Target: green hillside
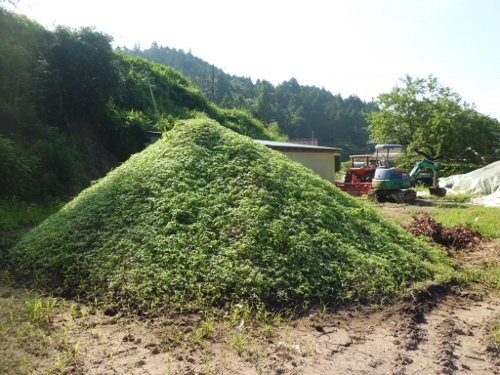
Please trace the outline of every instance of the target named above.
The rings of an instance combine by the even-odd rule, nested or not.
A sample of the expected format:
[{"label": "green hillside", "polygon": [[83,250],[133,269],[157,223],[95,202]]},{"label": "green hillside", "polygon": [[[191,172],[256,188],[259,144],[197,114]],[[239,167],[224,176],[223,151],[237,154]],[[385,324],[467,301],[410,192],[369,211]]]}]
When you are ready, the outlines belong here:
[{"label": "green hillside", "polygon": [[52,32],[24,17],[7,12],[0,6],[0,173],[2,180],[0,187],[0,199],[12,199],[26,201],[36,201],[73,196],[95,179],[104,176],[110,169],[145,147],[145,130],[162,130],[170,127],[176,120],[197,117],[213,118],[226,127],[251,137],[269,139],[275,136],[258,120],[245,111],[222,109],[210,102],[201,91],[176,70],[136,57],[114,52],[111,47],[111,38],[90,28],[75,30],[60,27]]},{"label": "green hillside", "polygon": [[275,152],[208,119],[178,121],[163,138],[115,169],[104,178],[85,190],[63,208],[25,236],[9,255],[10,267],[31,286],[68,295],[113,302],[128,308],[153,309],[176,303],[191,306],[244,302],[287,308],[313,303],[333,304],[350,301],[380,301],[403,290],[414,282],[438,278],[451,270],[445,253],[429,246],[379,217],[374,211],[348,196],[304,167]]}]

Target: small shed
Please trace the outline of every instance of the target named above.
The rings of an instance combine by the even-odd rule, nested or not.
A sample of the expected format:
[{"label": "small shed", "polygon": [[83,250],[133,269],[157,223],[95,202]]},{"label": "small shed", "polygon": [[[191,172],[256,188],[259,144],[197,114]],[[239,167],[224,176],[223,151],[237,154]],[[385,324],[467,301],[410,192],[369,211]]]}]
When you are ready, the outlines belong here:
[{"label": "small shed", "polygon": [[281,152],[286,155],[291,159],[300,163],[312,170],[318,175],[331,182],[335,182],[335,172],[340,169],[340,148],[329,147],[313,145],[299,144],[287,142],[279,142],[263,140],[255,140],[258,142],[268,147]]}]

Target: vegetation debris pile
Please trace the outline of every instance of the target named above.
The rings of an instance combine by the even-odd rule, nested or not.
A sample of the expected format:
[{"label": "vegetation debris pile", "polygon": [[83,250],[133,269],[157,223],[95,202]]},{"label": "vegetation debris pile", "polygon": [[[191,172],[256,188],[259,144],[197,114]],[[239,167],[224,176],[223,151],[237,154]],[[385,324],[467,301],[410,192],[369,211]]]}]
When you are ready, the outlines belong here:
[{"label": "vegetation debris pile", "polygon": [[157,142],[127,161],[90,187],[28,234],[11,250],[9,260],[17,275],[36,287],[53,290],[65,295],[76,295],[90,299],[116,303],[131,309],[152,310],[174,305],[182,308],[245,303],[253,306],[286,309],[317,304],[334,305],[351,301],[382,301],[403,291],[414,282],[442,278],[452,272],[451,261],[443,251],[432,247],[383,219],[372,209],[363,205],[305,167],[272,150],[209,119],[180,120]]},{"label": "vegetation debris pile", "polygon": [[411,223],[405,227],[409,232],[415,236],[426,236],[431,238],[435,243],[440,244],[449,249],[452,248],[458,250],[475,247],[484,240],[484,237],[478,232],[461,225],[445,228],[427,213],[421,213],[414,217]]}]

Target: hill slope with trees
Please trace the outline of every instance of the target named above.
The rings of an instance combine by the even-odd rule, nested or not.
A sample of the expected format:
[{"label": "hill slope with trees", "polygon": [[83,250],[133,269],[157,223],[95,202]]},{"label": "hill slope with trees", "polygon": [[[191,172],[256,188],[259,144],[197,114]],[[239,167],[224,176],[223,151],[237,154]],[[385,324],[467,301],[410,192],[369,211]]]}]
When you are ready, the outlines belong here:
[{"label": "hill slope with trees", "polygon": [[36,201],[73,195],[134,153],[143,149],[146,141],[144,130],[162,130],[169,127],[175,120],[203,116],[213,118],[226,127],[254,138],[269,139],[275,137],[261,122],[244,110],[222,109],[210,101],[202,92],[180,73],[172,68],[113,51],[110,37],[89,28],[74,30],[61,27],[52,32],[25,17],[10,13],[0,7],[0,173],[2,180],[0,187],[0,198]]},{"label": "hill slope with trees", "polygon": [[181,71],[213,100],[220,105],[227,108],[245,108],[266,124],[276,123],[283,132],[291,139],[316,137],[321,145],[339,147],[343,148],[343,157],[353,153],[366,153],[369,135],[366,115],[377,109],[373,103],[366,103],[356,96],[343,97],[339,94],[335,95],[325,89],[312,86],[301,86],[294,77],[276,86],[265,80],[259,80],[255,83],[249,78],[230,75],[188,52],[154,44],[148,49],[133,48],[135,49],[120,48],[121,51],[143,57],[152,61],[172,67]]}]

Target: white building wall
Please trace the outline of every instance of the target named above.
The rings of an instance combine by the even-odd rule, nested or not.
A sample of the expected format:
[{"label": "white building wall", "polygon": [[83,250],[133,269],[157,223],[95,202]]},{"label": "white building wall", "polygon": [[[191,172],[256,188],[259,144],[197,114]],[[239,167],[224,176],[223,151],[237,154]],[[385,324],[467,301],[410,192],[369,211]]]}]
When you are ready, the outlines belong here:
[{"label": "white building wall", "polygon": [[280,151],[282,152],[293,160],[299,162],[305,166],[312,170],[323,178],[333,183],[335,180],[335,152],[318,152],[296,151]]}]

